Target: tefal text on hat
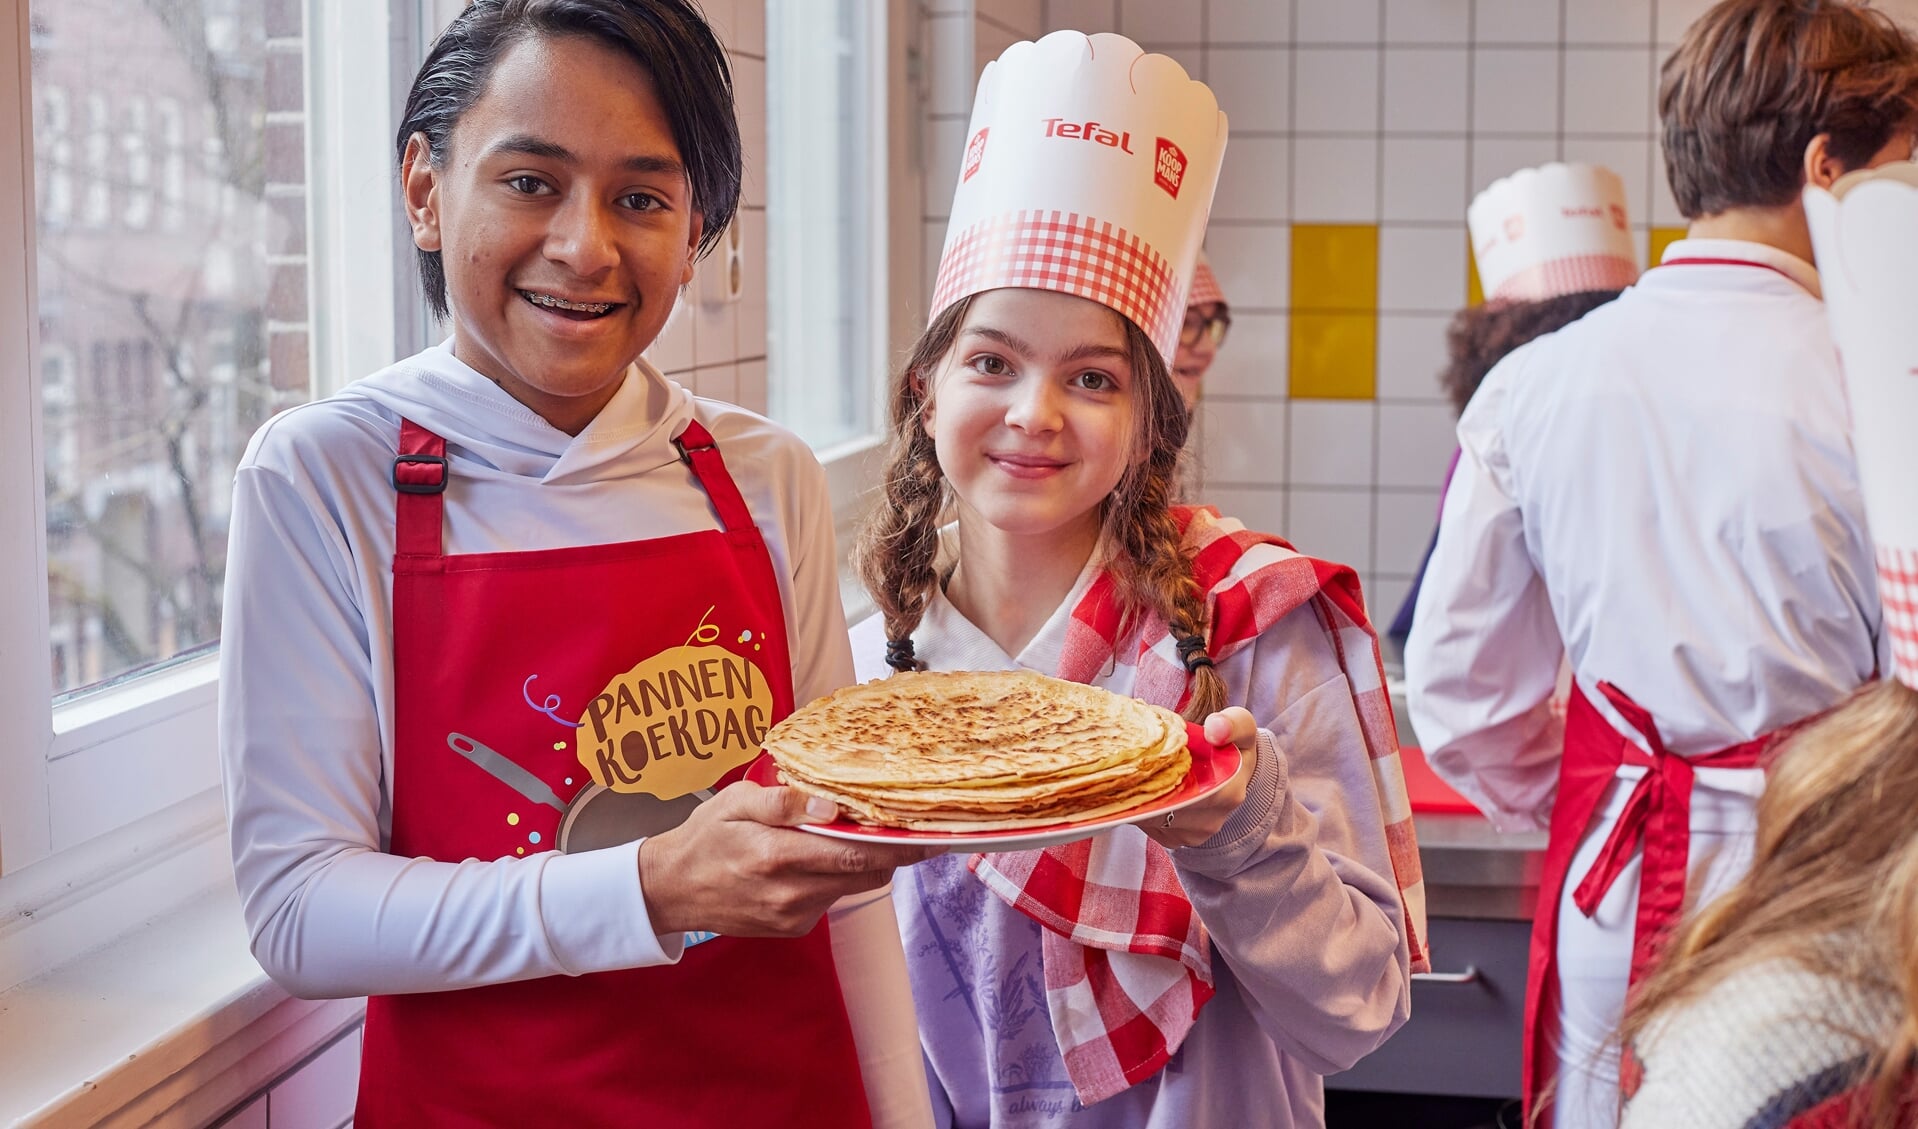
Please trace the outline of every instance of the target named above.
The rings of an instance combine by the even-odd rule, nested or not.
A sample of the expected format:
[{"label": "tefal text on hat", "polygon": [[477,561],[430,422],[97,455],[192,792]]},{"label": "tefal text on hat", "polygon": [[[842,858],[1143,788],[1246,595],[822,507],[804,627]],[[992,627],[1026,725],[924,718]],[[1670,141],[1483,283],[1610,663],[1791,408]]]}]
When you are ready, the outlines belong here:
[{"label": "tefal text on hat", "polygon": [[1061,118],[1043,118],[1046,126],[1045,136],[1091,140],[1109,147],[1116,147],[1131,155],[1129,131],[1117,134],[1100,126],[1097,121],[1077,122],[1067,122]]}]

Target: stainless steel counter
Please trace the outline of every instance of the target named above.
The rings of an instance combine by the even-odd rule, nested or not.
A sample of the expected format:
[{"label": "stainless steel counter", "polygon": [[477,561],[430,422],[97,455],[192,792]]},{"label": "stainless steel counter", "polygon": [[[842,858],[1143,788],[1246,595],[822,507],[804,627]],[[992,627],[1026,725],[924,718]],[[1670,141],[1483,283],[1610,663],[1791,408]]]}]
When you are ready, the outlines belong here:
[{"label": "stainless steel counter", "polygon": [[1428,916],[1496,920],[1530,920],[1535,906],[1547,837],[1544,832],[1500,833],[1485,819],[1477,814],[1418,813],[1414,816],[1425,883]]}]

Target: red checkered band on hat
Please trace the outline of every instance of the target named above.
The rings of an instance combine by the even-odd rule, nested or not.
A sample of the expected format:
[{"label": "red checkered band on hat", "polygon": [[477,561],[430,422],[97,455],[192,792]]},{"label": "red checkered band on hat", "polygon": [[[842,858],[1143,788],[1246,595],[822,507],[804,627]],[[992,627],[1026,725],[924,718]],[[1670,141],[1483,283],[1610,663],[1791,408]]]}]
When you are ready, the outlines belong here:
[{"label": "red checkered band on hat", "polygon": [[1918,689],[1918,549],[1878,546],[1877,559],[1881,602],[1884,610],[1884,628],[1889,634],[1895,676],[1907,686]]},{"label": "red checkered band on hat", "polygon": [[1170,364],[1183,320],[1183,309],[1174,307],[1177,297],[1172,267],[1157,250],[1124,229],[1092,217],[1058,211],[1022,210],[993,216],[955,234],[944,249],[931,304],[933,318],[959,298],[993,289],[1013,287],[1049,290],[1091,299],[1122,313],[1140,327]]},{"label": "red checkered band on hat", "polygon": [[1227,301],[1206,258],[1201,254],[1196,264],[1190,290],[1186,302],[1187,308],[1212,304],[1227,305]]},{"label": "red checkered band on hat", "polygon": [[1639,273],[1636,262],[1609,255],[1578,255],[1538,263],[1519,271],[1486,296],[1488,300],[1509,301],[1537,301],[1585,291],[1621,290],[1633,285]]}]

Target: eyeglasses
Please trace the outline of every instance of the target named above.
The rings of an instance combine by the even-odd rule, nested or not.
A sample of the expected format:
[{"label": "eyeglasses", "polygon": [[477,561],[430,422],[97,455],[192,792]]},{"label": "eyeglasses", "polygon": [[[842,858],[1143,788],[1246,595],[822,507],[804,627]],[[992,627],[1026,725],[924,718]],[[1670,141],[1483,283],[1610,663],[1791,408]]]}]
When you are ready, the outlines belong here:
[{"label": "eyeglasses", "polygon": [[1191,346],[1196,345],[1202,337],[1208,338],[1214,348],[1222,346],[1231,325],[1230,315],[1222,311],[1208,318],[1194,311],[1187,311],[1179,338],[1180,345]]}]

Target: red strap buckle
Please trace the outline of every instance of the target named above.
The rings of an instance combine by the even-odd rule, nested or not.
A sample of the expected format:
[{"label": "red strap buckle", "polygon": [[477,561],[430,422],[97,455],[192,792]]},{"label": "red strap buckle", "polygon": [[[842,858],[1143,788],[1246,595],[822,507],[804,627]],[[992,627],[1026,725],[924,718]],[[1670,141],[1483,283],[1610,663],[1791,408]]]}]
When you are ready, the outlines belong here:
[{"label": "red strap buckle", "polygon": [[671,441],[678,453],[681,461],[689,466],[692,465],[691,454],[698,452],[715,450],[717,445],[708,439],[705,443],[697,443],[691,447],[687,447],[683,437],[676,437]]},{"label": "red strap buckle", "polygon": [[448,459],[443,455],[402,454],[395,457],[392,474],[393,486],[402,494],[442,494],[446,488]]}]

